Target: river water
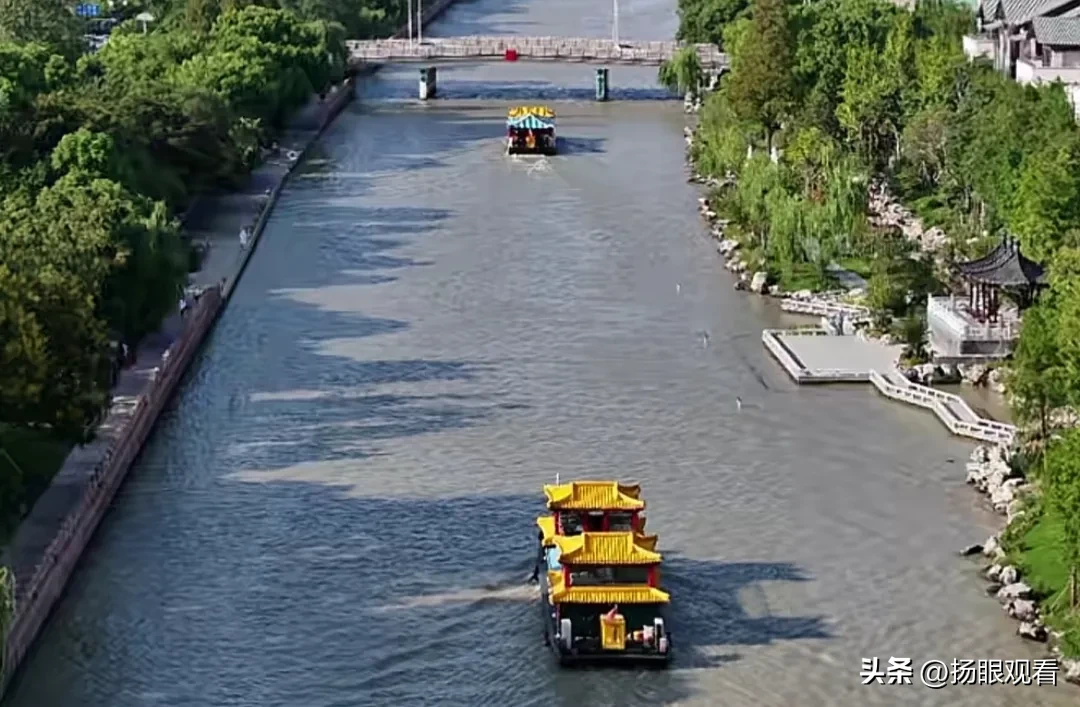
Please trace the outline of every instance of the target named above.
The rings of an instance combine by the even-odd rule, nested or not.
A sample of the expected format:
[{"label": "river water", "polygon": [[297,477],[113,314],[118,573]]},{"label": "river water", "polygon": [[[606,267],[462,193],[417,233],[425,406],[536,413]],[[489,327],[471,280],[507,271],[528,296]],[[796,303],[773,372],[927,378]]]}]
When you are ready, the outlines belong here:
[{"label": "river water", "polygon": [[[137,465],[6,704],[12,707],[337,707],[347,705],[1075,705],[1076,693],[1066,687],[945,687],[860,685],[860,658],[1031,659],[1044,654],[1011,635],[1015,629],[956,550],[986,537],[998,523],[962,481],[971,445],[950,437],[931,415],[890,403],[863,387],[796,388],[768,358],[760,342],[761,328],[781,321],[763,300],[735,293],[696,216],[696,192],[684,182],[681,104],[650,101],[590,102],[592,67],[524,64],[444,67],[438,79],[444,100],[417,105],[415,65],[373,75],[284,194],[228,310]],[[558,476],[640,479],[666,561],[664,579],[674,598],[672,627],[681,653],[669,671],[558,670],[542,645],[535,587],[528,585],[542,485]],[[479,0],[454,8],[432,34],[608,35],[609,7],[599,0],[513,3]],[[548,160],[510,161],[500,153],[506,102],[538,96],[557,102],[564,153]],[[666,38],[677,22],[668,0],[623,0],[622,37]],[[614,67],[615,97],[644,98],[655,92],[654,69]]]}]

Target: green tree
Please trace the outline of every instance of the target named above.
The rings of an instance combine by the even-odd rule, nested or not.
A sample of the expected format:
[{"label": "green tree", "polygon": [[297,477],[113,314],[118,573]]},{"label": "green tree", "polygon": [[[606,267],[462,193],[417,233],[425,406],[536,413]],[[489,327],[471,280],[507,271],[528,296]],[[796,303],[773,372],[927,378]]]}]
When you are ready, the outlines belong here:
[{"label": "green tree", "polygon": [[33,42],[43,44],[60,53],[74,57],[83,45],[79,23],[64,0],[0,0],[0,42]]},{"label": "green tree", "polygon": [[864,157],[873,163],[883,164],[892,150],[899,146],[900,120],[903,113],[903,97],[910,83],[911,65],[913,58],[913,42],[910,18],[905,16],[897,19],[888,35],[883,54],[871,45],[856,45],[849,48],[846,73],[842,90],[843,100],[837,108],[837,117],[852,143],[858,147]]},{"label": "green tree", "polygon": [[1061,520],[1062,530],[1061,552],[1068,569],[1068,586],[1070,606],[1074,611],[1077,607],[1080,590],[1077,577],[1080,570],[1080,430],[1070,428],[1051,444],[1046,455],[1042,483],[1046,501]]},{"label": "green tree", "polygon": [[1021,164],[1020,175],[1009,216],[1010,228],[1019,238],[1024,254],[1038,261],[1048,262],[1062,245],[1068,229],[1077,223],[1080,212],[1080,183],[1077,176],[1080,165],[1080,144],[1075,133],[1061,137],[1046,136],[1040,149],[1033,149],[1025,155]]},{"label": "green tree", "polygon": [[693,43],[709,43],[724,46],[723,32],[728,25],[747,13],[750,3],[746,0],[678,0],[678,11],[680,22],[677,39]]},{"label": "green tree", "polygon": [[1051,412],[1067,403],[1067,396],[1058,341],[1060,313],[1048,298],[1025,312],[1020,337],[1013,355],[1008,378],[1008,389],[1013,398],[1012,407],[1018,419],[1024,423],[1037,423],[1040,439],[1047,440],[1050,434],[1049,421]]},{"label": "green tree", "polygon": [[700,63],[696,49],[691,46],[680,48],[671,60],[664,62],[660,67],[658,74],[659,82],[668,89],[682,94],[691,93],[696,97],[700,94],[705,75]]},{"label": "green tree", "polygon": [[792,109],[795,92],[792,70],[792,47],[793,37],[788,23],[787,8],[784,0],[754,0],[751,9],[752,17],[745,36],[731,56],[732,72],[727,81],[728,95],[735,113],[742,119],[760,123],[764,127],[766,148],[771,151],[773,136]]}]

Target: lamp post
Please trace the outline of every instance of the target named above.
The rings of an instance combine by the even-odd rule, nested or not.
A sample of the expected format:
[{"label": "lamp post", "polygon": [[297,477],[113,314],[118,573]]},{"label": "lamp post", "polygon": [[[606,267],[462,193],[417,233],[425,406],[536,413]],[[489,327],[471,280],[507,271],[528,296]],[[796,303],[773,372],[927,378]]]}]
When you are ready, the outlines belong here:
[{"label": "lamp post", "polygon": [[417,40],[419,44],[422,44],[423,10],[422,12],[422,0],[417,0]]},{"label": "lamp post", "polygon": [[412,0],[407,0],[407,17],[408,39],[411,44],[413,37],[413,23],[412,4]]},{"label": "lamp post", "polygon": [[617,46],[619,43],[619,36],[618,25],[619,21],[618,6],[618,0],[613,0],[613,41]]},{"label": "lamp post", "polygon": [[153,22],[157,19],[153,15],[148,12],[142,12],[134,18],[137,22],[141,23],[144,35],[148,32],[148,24]]}]

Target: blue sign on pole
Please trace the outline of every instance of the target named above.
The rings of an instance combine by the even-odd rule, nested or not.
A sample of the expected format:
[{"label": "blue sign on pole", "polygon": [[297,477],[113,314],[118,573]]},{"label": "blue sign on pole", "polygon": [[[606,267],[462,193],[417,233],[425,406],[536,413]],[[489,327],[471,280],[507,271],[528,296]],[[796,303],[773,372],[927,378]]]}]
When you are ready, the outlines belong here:
[{"label": "blue sign on pole", "polygon": [[77,16],[84,17],[98,17],[101,13],[101,6],[97,4],[85,3],[76,4],[75,11]]}]

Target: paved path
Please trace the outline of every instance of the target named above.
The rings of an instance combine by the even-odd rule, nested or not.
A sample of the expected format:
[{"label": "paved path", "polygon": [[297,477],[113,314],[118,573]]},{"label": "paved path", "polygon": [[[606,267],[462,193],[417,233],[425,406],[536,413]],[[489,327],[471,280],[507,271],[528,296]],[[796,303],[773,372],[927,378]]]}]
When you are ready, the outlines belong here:
[{"label": "paved path", "polygon": [[[672,41],[625,41],[617,43],[609,39],[554,37],[490,36],[463,37],[427,39],[420,43],[403,39],[353,40],[347,42],[351,60],[354,64],[420,61],[487,60],[504,61],[508,50],[516,51],[518,59],[526,61],[547,61],[575,63],[658,65],[672,58],[685,44]],[[728,57],[713,44],[695,44],[699,59],[703,67],[714,70],[727,69]]]},{"label": "paved path", "polygon": [[[145,338],[138,347],[136,363],[122,371],[112,391],[112,405],[93,442],[73,450],[50,486],[39,498],[0,555],[0,563],[13,568],[16,578],[17,594],[26,585],[65,518],[78,504],[94,470],[130,419],[138,397],[150,382],[154,369],[160,365],[162,355],[183,330],[183,321],[177,312],[167,318],[158,332]],[[218,284],[235,276],[243,262],[239,238],[240,229],[255,222],[268,200],[267,194],[289,171],[289,153],[302,151],[316,136],[327,106],[315,98],[296,115],[280,139],[281,153],[268,160],[251,174],[247,185],[238,192],[202,197],[185,216],[185,232],[193,238],[209,241],[211,247],[200,271],[189,275],[189,286],[199,288]]]},{"label": "paved path", "polygon": [[868,381],[871,370],[886,375],[895,369],[902,347],[894,345],[888,345],[854,336],[828,335],[822,329],[770,330],[763,331],[763,342],[790,375],[799,383],[857,381]]}]

